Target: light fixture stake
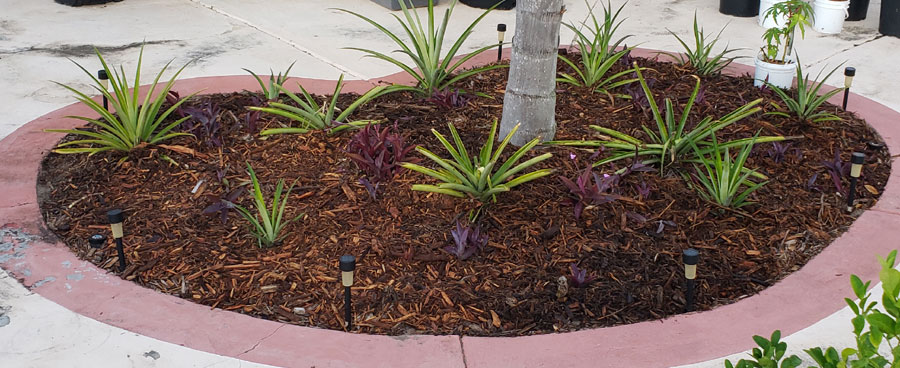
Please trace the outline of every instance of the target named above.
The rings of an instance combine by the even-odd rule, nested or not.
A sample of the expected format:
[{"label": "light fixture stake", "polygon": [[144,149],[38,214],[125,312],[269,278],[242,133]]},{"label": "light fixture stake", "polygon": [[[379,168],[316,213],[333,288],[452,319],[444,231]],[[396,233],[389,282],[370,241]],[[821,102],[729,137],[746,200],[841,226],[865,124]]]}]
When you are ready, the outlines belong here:
[{"label": "light fixture stake", "polygon": [[847,202],[847,211],[852,213],[855,195],[858,178],[860,177],[861,173],[862,166],[865,160],[865,154],[860,152],[853,152],[851,156],[850,185]]},{"label": "light fixture stake", "polygon": [[109,221],[113,236],[115,240],[119,264],[119,272],[125,272],[126,264],[123,242],[123,230],[124,214],[121,209],[114,209],[107,212],[108,221]]},{"label": "light fixture stake", "polygon": [[846,67],[844,72],[845,78],[845,86],[842,107],[845,112],[847,108],[849,91],[852,84],[852,81],[856,71],[854,67]]},{"label": "light fixture stake", "polygon": [[352,329],[352,313],[351,290],[354,280],[354,272],[356,264],[356,260],[354,256],[350,255],[341,255],[339,263],[339,267],[341,271],[341,280],[344,287],[345,319],[347,332]]},{"label": "light fixture stake", "polygon": [[696,275],[696,268],[699,261],[699,253],[695,248],[690,248],[683,251],[682,259],[683,261],[686,281],[685,298],[685,312],[691,312],[694,308],[694,286]]},{"label": "light fixture stake", "polygon": [[504,40],[505,40],[506,24],[501,23],[497,25],[498,39],[498,47],[497,62],[500,62],[502,58],[502,48]]},{"label": "light fixture stake", "polygon": [[[109,77],[107,71],[104,69],[100,69],[97,73],[98,78],[104,89],[104,91],[108,91]],[[105,94],[102,96],[103,102],[103,106],[105,110],[109,110],[108,104],[108,100]]]}]

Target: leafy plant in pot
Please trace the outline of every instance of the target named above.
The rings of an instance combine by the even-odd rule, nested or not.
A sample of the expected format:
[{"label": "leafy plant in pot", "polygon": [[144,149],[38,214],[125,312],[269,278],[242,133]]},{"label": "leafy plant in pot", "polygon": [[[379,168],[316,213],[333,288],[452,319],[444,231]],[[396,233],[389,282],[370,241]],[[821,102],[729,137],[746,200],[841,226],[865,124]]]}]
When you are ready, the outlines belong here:
[{"label": "leafy plant in pot", "polygon": [[799,28],[801,37],[805,37],[805,28],[811,25],[810,20],[813,16],[812,7],[806,2],[802,0],[788,0],[774,5],[766,12],[764,16],[775,18],[784,17],[785,23],[783,27],[772,27],[767,29],[762,38],[767,42],[755,60],[754,86],[760,87],[767,82],[773,85],[783,88],[789,88],[793,82],[795,57],[792,53],[797,29]]}]

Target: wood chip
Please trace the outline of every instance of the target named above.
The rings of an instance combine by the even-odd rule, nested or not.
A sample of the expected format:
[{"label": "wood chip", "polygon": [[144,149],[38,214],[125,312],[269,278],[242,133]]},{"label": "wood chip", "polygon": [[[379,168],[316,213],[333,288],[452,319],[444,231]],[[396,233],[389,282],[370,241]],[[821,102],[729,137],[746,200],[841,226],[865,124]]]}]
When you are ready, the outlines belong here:
[{"label": "wood chip", "polygon": [[501,326],[501,322],[499,317],[497,313],[493,310],[490,311],[490,312],[492,319],[492,325],[497,328],[500,328]]}]

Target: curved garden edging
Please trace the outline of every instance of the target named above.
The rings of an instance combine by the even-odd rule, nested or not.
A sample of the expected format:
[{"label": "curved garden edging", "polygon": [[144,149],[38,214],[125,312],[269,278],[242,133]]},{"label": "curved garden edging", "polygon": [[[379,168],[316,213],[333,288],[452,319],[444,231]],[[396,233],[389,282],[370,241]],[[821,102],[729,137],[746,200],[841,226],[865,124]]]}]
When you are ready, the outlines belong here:
[{"label": "curved garden edging", "polygon": [[[756,296],[706,312],[675,316],[664,320],[560,334],[507,338],[416,335],[397,337],[353,334],[277,323],[207,307],[137,286],[79,259],[45,229],[37,203],[36,178],[41,159],[59,139],[59,135],[43,133],[42,129],[80,126],[80,122],[63,116],[92,113],[82,105],[76,103],[45,115],[19,128],[0,142],[0,162],[5,162],[0,173],[0,202],[0,265],[37,293],[77,313],[137,333],[203,351],[279,366],[489,367],[562,366],[654,367],[692,363],[732,354],[752,347],[750,336],[780,329],[787,335],[812,324],[844,307],[843,298],[851,294],[847,280],[851,272],[867,280],[877,277],[876,254],[885,254],[896,246],[889,240],[900,239],[900,170],[892,163],[892,174],[877,205],[862,214],[846,232],[801,269]],[[892,153],[900,153],[900,113],[860,96],[852,94],[850,107],[880,133]],[[200,90],[211,93],[258,89],[256,82],[251,76],[198,77],[177,82],[175,88],[182,93]],[[344,92],[362,92],[378,81],[410,82],[403,72],[369,81],[348,81]],[[313,93],[331,93],[334,81],[302,79],[305,87]],[[736,65],[729,68],[731,75],[753,71],[750,66]],[[472,59],[474,63],[492,61],[490,54]],[[653,56],[653,51],[640,49],[639,56]]]}]

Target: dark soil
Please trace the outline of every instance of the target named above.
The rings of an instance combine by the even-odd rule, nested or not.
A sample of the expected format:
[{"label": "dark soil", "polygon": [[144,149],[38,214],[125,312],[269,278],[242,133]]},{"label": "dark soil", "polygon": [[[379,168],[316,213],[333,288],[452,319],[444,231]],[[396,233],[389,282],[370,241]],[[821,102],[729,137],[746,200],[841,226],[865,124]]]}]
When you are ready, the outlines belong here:
[{"label": "dark soil", "polygon": [[[213,307],[294,324],[334,329],[343,329],[343,290],[339,283],[338,257],[347,253],[359,257],[353,295],[356,331],[379,334],[450,334],[511,336],[617,325],[667,317],[685,311],[682,250],[691,247],[701,250],[696,309],[707,310],[752,295],[798,269],[850,226],[862,210],[873,205],[887,180],[890,168],[888,153],[869,151],[858,190],[856,211],[849,213],[823,165],[838,151],[846,163],[851,151],[866,151],[866,141],[882,141],[861,119],[830,105],[824,107],[844,120],[815,124],[759,113],[719,133],[720,141],[759,134],[796,136],[781,164],[769,157],[770,143],[757,145],[748,164],[772,179],[751,197],[755,204],[731,211],[702,200],[677,172],[694,172],[690,167],[670,167],[666,174],[643,172],[626,175],[619,190],[624,199],[588,209],[578,221],[558,175],[574,179],[591,161],[592,151],[552,146],[537,149],[555,155],[538,166],[558,169],[556,173],[500,195],[481,215],[490,241],[484,250],[462,262],[442,249],[453,242],[450,231],[478,202],[409,190],[412,184],[433,181],[408,170],[380,188],[376,201],[359,182],[360,172],[343,152],[353,133],[270,136],[266,140],[237,125],[218,148],[187,136],[168,141],[169,148],[150,146],[135,150],[123,162],[121,153],[106,152],[94,156],[49,154],[43,163],[38,186],[47,225],[81,257],[117,274],[114,246],[92,251],[86,240],[93,233],[109,234],[105,211],[121,207],[126,213],[125,251],[129,266],[121,276],[138,284]],[[493,120],[500,118],[506,68],[467,79],[459,87],[493,96],[476,98],[463,108],[445,109],[406,93],[387,95],[362,107],[353,117],[395,121],[411,143],[448,157],[430,131],[433,127],[448,136],[448,122],[458,127],[471,152],[484,140]],[[287,236],[279,246],[261,249],[249,234],[247,223],[233,212],[224,225],[219,217],[201,215],[203,209],[247,179],[244,162],[252,163],[270,199],[277,179],[297,180],[285,216],[307,215],[285,229]],[[641,123],[655,126],[648,112],[623,99],[561,85],[557,98],[558,139],[590,139],[596,135],[587,125],[596,124],[639,135]],[[751,77],[702,77],[705,100],[692,110],[692,123],[707,115],[720,116],[753,99],[764,98],[763,111],[775,110],[773,94],[753,87]],[[689,70],[669,63],[637,59],[653,79],[657,102],[670,97],[680,109],[694,86]],[[192,105],[211,100],[224,108],[219,117],[227,130],[244,120],[251,93],[198,96]],[[557,279],[568,274],[572,263],[598,277],[591,284],[560,293]],[[287,120],[264,115],[260,125],[272,127]],[[643,183],[653,189],[648,198],[640,198],[635,187]],[[238,203],[251,206],[251,196],[242,191]],[[597,168],[607,174],[627,164]]]}]

